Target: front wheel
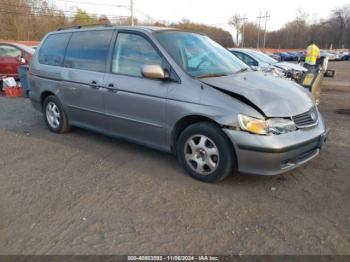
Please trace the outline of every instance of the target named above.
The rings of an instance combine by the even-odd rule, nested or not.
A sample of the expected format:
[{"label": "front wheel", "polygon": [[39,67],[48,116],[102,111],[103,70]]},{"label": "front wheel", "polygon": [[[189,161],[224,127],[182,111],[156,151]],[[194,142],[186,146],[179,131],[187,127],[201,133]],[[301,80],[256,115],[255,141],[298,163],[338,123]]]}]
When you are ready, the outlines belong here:
[{"label": "front wheel", "polygon": [[188,127],[181,133],[177,142],[177,157],[180,163],[190,176],[204,182],[216,182],[222,180],[231,173],[235,167],[236,159],[232,144],[223,131],[218,126],[213,123],[207,122],[199,122]]}]

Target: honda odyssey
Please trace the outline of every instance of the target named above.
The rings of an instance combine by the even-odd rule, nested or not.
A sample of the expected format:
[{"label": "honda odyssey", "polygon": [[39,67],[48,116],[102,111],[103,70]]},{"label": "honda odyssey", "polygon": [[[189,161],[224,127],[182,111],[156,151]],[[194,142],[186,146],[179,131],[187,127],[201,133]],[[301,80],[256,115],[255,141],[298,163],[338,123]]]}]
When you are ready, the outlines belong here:
[{"label": "honda odyssey", "polygon": [[328,133],[321,115],[308,93],[298,84],[260,72],[253,71],[223,47],[204,35],[169,28],[147,27],[117,27],[107,26],[65,28],[49,33],[40,44],[30,66],[29,77],[31,87],[30,98],[35,108],[42,112],[48,128],[55,133],[65,133],[73,126],[82,127],[111,136],[125,139],[167,152],[174,153],[188,174],[201,181],[210,182],[221,180],[235,171],[264,175],[276,175],[290,170],[312,159],[318,155]]}]

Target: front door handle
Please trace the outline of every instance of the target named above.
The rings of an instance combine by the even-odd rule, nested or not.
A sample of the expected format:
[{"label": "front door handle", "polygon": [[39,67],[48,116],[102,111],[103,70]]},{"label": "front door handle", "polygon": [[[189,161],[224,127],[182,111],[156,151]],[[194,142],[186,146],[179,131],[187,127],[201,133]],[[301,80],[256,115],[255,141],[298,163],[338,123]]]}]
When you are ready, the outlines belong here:
[{"label": "front door handle", "polygon": [[118,92],[118,90],[113,83],[112,83],[108,84],[108,85],[106,89],[111,92],[116,93]]},{"label": "front door handle", "polygon": [[98,89],[100,88],[98,84],[97,85],[97,81],[93,80],[89,83],[89,85],[90,87]]}]

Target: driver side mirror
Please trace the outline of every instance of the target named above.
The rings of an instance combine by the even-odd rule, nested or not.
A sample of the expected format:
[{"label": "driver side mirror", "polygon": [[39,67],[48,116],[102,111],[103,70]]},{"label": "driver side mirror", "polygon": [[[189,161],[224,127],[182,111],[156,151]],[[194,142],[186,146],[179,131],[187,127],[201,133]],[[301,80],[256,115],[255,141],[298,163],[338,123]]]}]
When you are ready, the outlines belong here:
[{"label": "driver side mirror", "polygon": [[141,71],[142,75],[147,78],[153,79],[157,79],[164,80],[168,78],[169,78],[169,74],[159,65],[143,65]]}]

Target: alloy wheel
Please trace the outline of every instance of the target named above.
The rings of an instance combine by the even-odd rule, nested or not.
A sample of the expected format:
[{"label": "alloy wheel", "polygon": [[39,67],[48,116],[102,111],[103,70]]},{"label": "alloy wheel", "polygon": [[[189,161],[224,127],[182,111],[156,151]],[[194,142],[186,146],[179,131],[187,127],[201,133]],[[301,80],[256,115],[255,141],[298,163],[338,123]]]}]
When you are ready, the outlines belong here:
[{"label": "alloy wheel", "polygon": [[61,119],[61,118],[59,110],[57,106],[54,102],[51,101],[47,104],[46,109],[46,117],[48,122],[51,127],[55,129],[59,127]]},{"label": "alloy wheel", "polygon": [[209,138],[207,136],[198,134],[192,136],[186,141],[184,149],[185,158],[188,165],[196,172],[201,175],[209,175],[215,171],[219,165],[220,157],[218,148],[214,142]]}]

